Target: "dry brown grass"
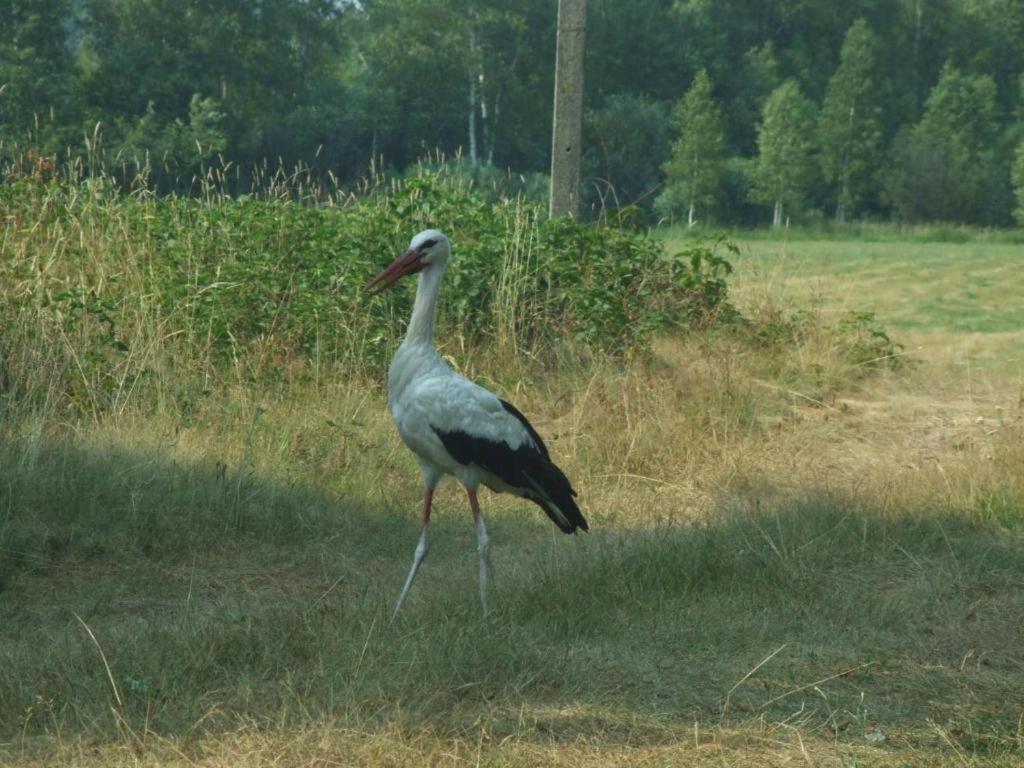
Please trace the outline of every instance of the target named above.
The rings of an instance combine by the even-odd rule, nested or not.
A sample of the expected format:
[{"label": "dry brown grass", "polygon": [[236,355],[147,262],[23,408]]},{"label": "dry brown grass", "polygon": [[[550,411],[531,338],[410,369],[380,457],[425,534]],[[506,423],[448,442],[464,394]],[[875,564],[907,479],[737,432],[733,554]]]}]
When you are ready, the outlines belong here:
[{"label": "dry brown grass", "polygon": [[[772,503],[816,492],[846,496],[883,509],[934,506],[968,510],[995,487],[1018,488],[1024,448],[1021,441],[1024,404],[1013,377],[986,377],[983,383],[919,352],[910,367],[808,394],[769,376],[777,351],[762,352],[722,337],[709,349],[704,341],[665,340],[657,345],[654,366],[623,371],[601,371],[569,391],[559,391],[557,379],[527,394],[526,405],[555,439],[556,451],[579,469],[588,507],[610,523],[632,525],[702,518],[731,496],[755,496]],[[811,339],[799,353],[809,360],[795,365],[840,368],[827,338]]]},{"label": "dry brown grass", "polygon": [[[182,748],[179,743],[151,735],[117,744],[67,746],[56,755],[47,749],[43,758],[31,758],[32,744],[18,765],[31,768],[55,765],[98,766],[113,768],[185,767],[224,768],[347,768],[351,766],[398,768],[417,766],[526,766],[656,768],[685,765],[731,768],[771,768],[798,765],[844,768],[861,765],[893,768],[917,765],[960,765],[975,768],[1009,766],[1005,758],[972,757],[959,748],[944,729],[936,724],[920,735],[919,741],[931,742],[935,748],[912,747],[906,744],[854,745],[803,733],[799,724],[750,723],[747,727],[702,729],[698,723],[677,729],[651,724],[632,737],[625,723],[619,740],[610,741],[606,723],[595,722],[596,733],[564,742],[551,735],[572,712],[523,712],[522,733],[495,743],[485,727],[456,740],[425,730],[411,732],[392,728],[371,731],[350,728],[341,723],[327,722],[301,729],[268,729],[245,726]],[[950,758],[935,762],[937,752]],[[651,739],[651,727],[657,730],[657,738]]]}]

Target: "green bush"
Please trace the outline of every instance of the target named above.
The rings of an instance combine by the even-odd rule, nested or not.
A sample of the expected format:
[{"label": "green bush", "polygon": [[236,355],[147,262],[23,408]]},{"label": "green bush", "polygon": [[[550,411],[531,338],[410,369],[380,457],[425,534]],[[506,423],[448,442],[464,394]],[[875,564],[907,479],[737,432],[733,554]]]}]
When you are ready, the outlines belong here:
[{"label": "green bush", "polygon": [[[60,318],[62,331],[73,336],[77,326],[90,325],[89,342],[103,349],[97,365],[126,348],[121,340],[148,320],[164,337],[188,341],[191,353],[233,360],[255,349],[276,358],[310,353],[322,360],[357,359],[374,367],[384,363],[404,329],[414,292],[414,281],[382,295],[370,296],[361,288],[423,228],[437,227],[452,235],[454,255],[443,287],[440,334],[457,334],[470,343],[513,343],[537,349],[569,338],[614,355],[644,347],[653,331],[704,326],[737,315],[727,301],[725,242],[695,243],[678,255],[666,255],[660,242],[644,234],[563,219],[549,220],[539,206],[519,198],[490,202],[435,172],[423,171],[419,175],[351,199],[313,205],[271,200],[130,197],[106,189],[53,185],[42,191],[31,183],[0,187],[0,195],[19,220],[18,235],[5,246],[0,264],[0,294],[8,311],[28,306]],[[40,271],[40,254],[71,229],[81,234],[63,240],[59,258]]]},{"label": "green bush", "polygon": [[895,341],[889,336],[888,332],[877,320],[874,311],[849,311],[839,322],[840,336],[843,342],[842,349],[850,363],[856,366],[875,368],[897,368],[903,363],[903,345]]}]

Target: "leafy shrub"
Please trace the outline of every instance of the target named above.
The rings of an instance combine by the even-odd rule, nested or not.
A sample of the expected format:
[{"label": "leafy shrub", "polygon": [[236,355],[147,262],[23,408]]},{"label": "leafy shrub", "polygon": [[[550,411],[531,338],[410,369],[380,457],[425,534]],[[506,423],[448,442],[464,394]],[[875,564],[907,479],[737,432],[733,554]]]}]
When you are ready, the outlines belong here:
[{"label": "leafy shrub", "polygon": [[879,368],[897,368],[902,360],[903,345],[893,340],[885,329],[877,320],[874,311],[851,311],[840,320],[838,325],[841,337],[843,350],[848,361],[855,366]]},{"label": "leafy shrub", "polygon": [[[361,367],[383,365],[405,327],[414,292],[414,281],[382,295],[372,297],[361,289],[421,229],[434,226],[452,234],[454,253],[442,294],[441,332],[474,343],[525,344],[536,350],[566,337],[613,354],[643,347],[653,331],[702,327],[737,315],[728,303],[726,278],[732,267],[720,253],[732,247],[721,241],[693,244],[680,254],[666,255],[660,242],[644,234],[547,217],[539,206],[521,199],[487,201],[462,184],[451,184],[438,174],[423,170],[418,176],[356,198],[313,205],[254,199],[209,200],[123,196],[105,187],[93,190],[76,186],[0,187],[0,193],[20,219],[0,258],[0,313],[32,306],[40,317],[60,317],[60,332],[103,353],[78,357],[102,367],[116,367],[111,355],[139,356],[156,337],[184,344],[194,359],[237,360],[255,351],[263,362],[307,354],[325,361],[358,361]],[[58,257],[39,270],[39,253],[56,244]],[[132,354],[124,340],[141,334],[151,339]],[[92,331],[76,334],[88,322]]]},{"label": "leafy shrub", "polygon": [[438,154],[421,160],[403,174],[404,178],[431,176],[436,183],[453,190],[472,190],[473,194],[484,201],[493,203],[515,198],[521,199],[540,205],[546,205],[549,193],[550,178],[547,174],[535,171],[518,173],[485,163],[474,163],[462,156],[451,158]]},{"label": "leafy shrub", "polygon": [[877,319],[874,312],[865,310],[850,310],[836,321],[827,321],[817,312],[802,309],[790,310],[773,305],[760,308],[754,316],[745,321],[744,330],[747,336],[759,345],[771,347],[794,347],[816,344],[829,349],[836,363],[849,367],[865,369],[896,369],[904,363],[903,345],[893,339]]}]

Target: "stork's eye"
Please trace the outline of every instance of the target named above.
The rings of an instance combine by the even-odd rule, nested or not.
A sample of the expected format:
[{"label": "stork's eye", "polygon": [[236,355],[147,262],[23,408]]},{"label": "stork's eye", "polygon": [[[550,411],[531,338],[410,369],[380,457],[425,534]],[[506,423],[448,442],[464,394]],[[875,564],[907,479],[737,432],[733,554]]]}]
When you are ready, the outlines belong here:
[{"label": "stork's eye", "polygon": [[419,248],[421,250],[429,249],[436,245],[437,241],[434,239],[430,239],[423,242]]}]

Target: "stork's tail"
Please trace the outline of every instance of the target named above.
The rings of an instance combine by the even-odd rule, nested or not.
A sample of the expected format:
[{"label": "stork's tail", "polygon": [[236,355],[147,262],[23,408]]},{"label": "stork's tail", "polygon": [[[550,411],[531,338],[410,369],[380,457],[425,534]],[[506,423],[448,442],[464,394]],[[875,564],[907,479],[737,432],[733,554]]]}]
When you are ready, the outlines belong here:
[{"label": "stork's tail", "polygon": [[548,516],[564,533],[572,534],[578,529],[589,531],[588,524],[574,499],[576,495],[564,473],[552,462],[545,460],[539,470],[527,477],[532,490],[525,496],[542,508]]}]

